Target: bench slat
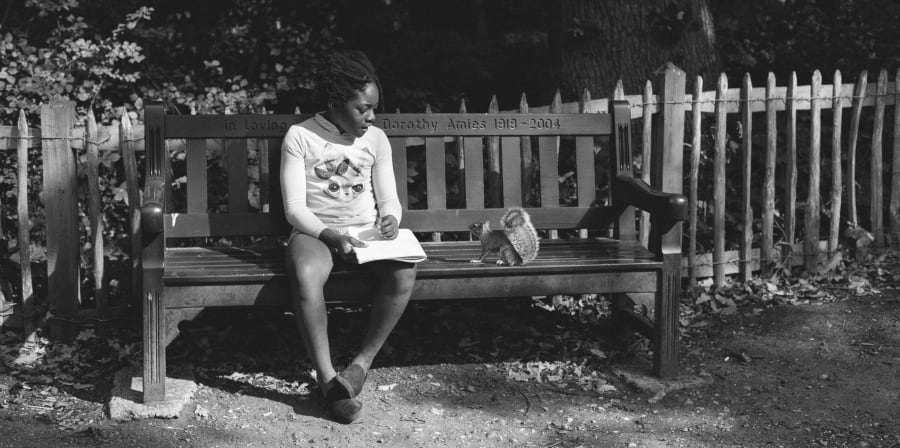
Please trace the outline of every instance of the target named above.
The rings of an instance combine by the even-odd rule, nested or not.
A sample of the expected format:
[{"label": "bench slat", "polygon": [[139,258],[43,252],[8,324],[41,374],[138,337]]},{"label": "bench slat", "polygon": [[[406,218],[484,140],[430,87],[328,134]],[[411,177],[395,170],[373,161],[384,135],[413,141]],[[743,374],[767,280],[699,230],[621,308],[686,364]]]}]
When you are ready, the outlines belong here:
[{"label": "bench slat", "polygon": [[248,162],[247,139],[228,139],[225,141],[226,155],[226,160],[228,176],[228,209],[229,213],[246,213],[248,210],[248,202],[247,198],[248,186],[248,179],[247,170]]},{"label": "bench slat", "polygon": [[[418,278],[414,285],[410,300],[473,299],[500,297],[525,297],[588,293],[606,294],[611,293],[653,293],[656,284],[657,272],[649,271],[625,272],[546,273],[539,276],[531,274],[490,277],[488,282],[484,277],[466,277]],[[166,285],[166,307],[171,309],[225,306],[238,306],[257,305],[285,307],[290,305],[287,283],[280,278],[266,281],[222,284],[200,284]],[[365,302],[371,299],[371,291],[377,286],[372,280],[359,275],[345,275],[337,273],[330,278],[325,287],[326,298],[329,303],[352,303]]]},{"label": "bench slat", "polygon": [[267,201],[269,208],[269,212],[277,216],[284,214],[283,197],[281,190],[280,179],[281,147],[281,139],[268,139],[267,148],[267,157],[266,170],[268,181],[268,192]]},{"label": "bench slat", "polygon": [[[480,255],[480,244],[476,242],[458,242],[422,243],[430,259],[418,265],[417,279],[475,276],[544,275],[554,273],[561,274],[583,272],[619,272],[635,270],[651,271],[662,266],[651,253],[637,243],[627,244],[607,239],[580,239],[576,240],[547,240],[542,243],[542,249],[537,259],[525,266],[499,266],[493,263],[497,257],[489,258],[489,263],[479,264],[468,262]],[[216,283],[238,283],[252,281],[264,281],[284,276],[284,256],[282,247],[272,247],[249,249],[192,247],[167,249],[164,280],[167,284]],[[357,265],[337,269],[337,271],[349,271],[358,270]]]},{"label": "bench slat", "polygon": [[558,162],[559,152],[559,137],[541,137],[538,139],[539,151],[540,183],[541,207],[550,208],[555,208],[559,207],[559,166]]},{"label": "bench slat", "polygon": [[[402,136],[425,137],[439,135],[497,136],[506,135],[598,135],[611,133],[611,117],[607,114],[496,114],[414,114],[380,114],[376,116],[376,124],[390,136]],[[288,115],[280,114],[276,115],[165,115],[166,138],[234,138],[273,137],[282,138],[290,126],[309,118],[312,114]]]},{"label": "bench slat", "polygon": [[576,137],[575,141],[576,147],[576,165],[577,187],[577,199],[579,207],[588,207],[595,201],[596,191],[595,171],[594,148],[593,137]]},{"label": "bench slat", "polygon": [[501,144],[502,177],[503,181],[503,207],[522,206],[522,173],[521,150],[521,142],[524,137],[501,137]]},{"label": "bench slat", "polygon": [[426,153],[426,162],[427,204],[428,208],[433,210],[446,209],[446,168],[445,147],[443,139],[429,138],[425,139]]},{"label": "bench slat", "polygon": [[270,139],[259,139],[255,141],[257,154],[258,190],[258,207],[261,212],[268,212],[271,210],[270,203],[271,202],[270,191],[271,186],[269,152]]},{"label": "bench slat", "polygon": [[[279,211],[271,213],[205,214],[178,213],[165,215],[164,224],[167,237],[174,238],[220,236],[263,235],[280,235],[287,236],[291,230],[284,217],[283,212]],[[451,210],[404,210],[401,227],[420,232],[468,231],[469,224],[490,220],[493,226],[499,226],[499,218],[506,209],[453,209]],[[614,218],[614,210],[610,207],[561,207],[556,209],[526,208],[538,229],[598,229],[610,227]]]},{"label": "bench slat", "polygon": [[390,138],[389,140],[391,147],[393,164],[398,196],[403,210],[406,211],[408,208],[407,163],[407,152],[406,139],[402,138]]},{"label": "bench slat", "polygon": [[483,138],[479,137],[465,137],[463,140],[465,155],[465,178],[466,208],[471,209],[477,209],[484,208],[484,188],[485,184],[484,167]]},{"label": "bench slat", "polygon": [[207,161],[206,142],[202,139],[188,139],[186,145],[186,149],[187,190],[187,209],[189,213],[206,213],[208,208],[207,195],[208,188],[207,179]]}]

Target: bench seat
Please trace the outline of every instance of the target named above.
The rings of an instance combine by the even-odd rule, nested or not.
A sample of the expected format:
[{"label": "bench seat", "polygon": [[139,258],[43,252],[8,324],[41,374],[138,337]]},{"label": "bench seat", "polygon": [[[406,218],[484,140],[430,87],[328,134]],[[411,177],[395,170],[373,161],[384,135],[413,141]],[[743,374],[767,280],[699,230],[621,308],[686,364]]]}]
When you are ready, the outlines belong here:
[{"label": "bench seat", "polygon": [[[544,240],[538,258],[523,266],[497,266],[491,256],[485,264],[469,263],[480,255],[480,245],[477,241],[422,243],[429,260],[418,264],[417,281],[411,300],[446,298],[446,290],[440,291],[440,284],[452,281],[452,287],[459,298],[495,297],[499,295],[535,296],[565,293],[654,292],[657,287],[655,280],[662,264],[652,253],[638,243],[604,238]],[[166,308],[247,305],[265,305],[282,306],[288,304],[284,268],[283,247],[239,248],[191,247],[166,249],[163,279],[167,291]],[[334,303],[369,300],[371,285],[356,265],[337,267],[326,287],[326,296]],[[491,282],[478,281],[489,278]]]}]

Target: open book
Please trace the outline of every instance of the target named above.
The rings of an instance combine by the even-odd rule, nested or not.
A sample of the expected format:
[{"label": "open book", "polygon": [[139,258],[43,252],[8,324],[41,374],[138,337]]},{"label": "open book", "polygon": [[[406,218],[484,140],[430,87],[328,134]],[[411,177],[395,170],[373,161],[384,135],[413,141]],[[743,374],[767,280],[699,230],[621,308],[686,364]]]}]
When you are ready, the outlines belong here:
[{"label": "open book", "polygon": [[355,227],[348,230],[349,234],[366,243],[368,247],[353,247],[359,264],[380,260],[394,260],[415,263],[423,261],[427,258],[423,249],[411,230],[407,229],[399,229],[396,239],[390,240],[384,239],[376,227]]}]

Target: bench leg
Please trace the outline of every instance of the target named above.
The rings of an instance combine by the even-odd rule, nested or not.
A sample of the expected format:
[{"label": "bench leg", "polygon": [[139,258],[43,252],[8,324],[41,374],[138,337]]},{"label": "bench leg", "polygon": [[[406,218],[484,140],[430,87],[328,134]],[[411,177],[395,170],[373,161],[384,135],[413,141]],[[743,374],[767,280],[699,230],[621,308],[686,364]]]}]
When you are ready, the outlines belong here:
[{"label": "bench leg", "polygon": [[664,261],[665,266],[659,277],[658,286],[655,302],[655,315],[653,345],[653,371],[655,375],[662,377],[670,377],[678,374],[679,366],[679,306],[680,284],[680,256],[665,256]]},{"label": "bench leg", "polygon": [[148,287],[147,276],[145,276],[145,290],[143,296],[143,402],[147,403],[165,400],[166,356],[166,333],[165,310],[161,288]]}]

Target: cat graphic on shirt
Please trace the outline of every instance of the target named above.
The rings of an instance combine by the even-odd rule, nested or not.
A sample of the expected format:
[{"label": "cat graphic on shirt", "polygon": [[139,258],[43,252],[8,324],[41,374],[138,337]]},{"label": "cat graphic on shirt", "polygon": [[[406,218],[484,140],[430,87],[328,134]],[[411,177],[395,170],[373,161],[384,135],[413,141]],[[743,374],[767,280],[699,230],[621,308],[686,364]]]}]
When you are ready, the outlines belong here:
[{"label": "cat graphic on shirt", "polygon": [[325,188],[324,193],[328,196],[341,202],[347,203],[351,202],[361,195],[365,190],[365,180],[360,170],[350,165],[350,167],[341,174],[335,174],[328,179],[329,181]]},{"label": "cat graphic on shirt", "polygon": [[327,182],[323,190],[326,195],[343,203],[348,203],[359,197],[366,189],[366,183],[361,166],[365,165],[368,158],[374,158],[368,148],[363,148],[357,155],[360,160],[353,161],[348,157],[339,155],[332,145],[325,143],[324,153],[329,160],[314,167],[313,171],[318,178]]}]

